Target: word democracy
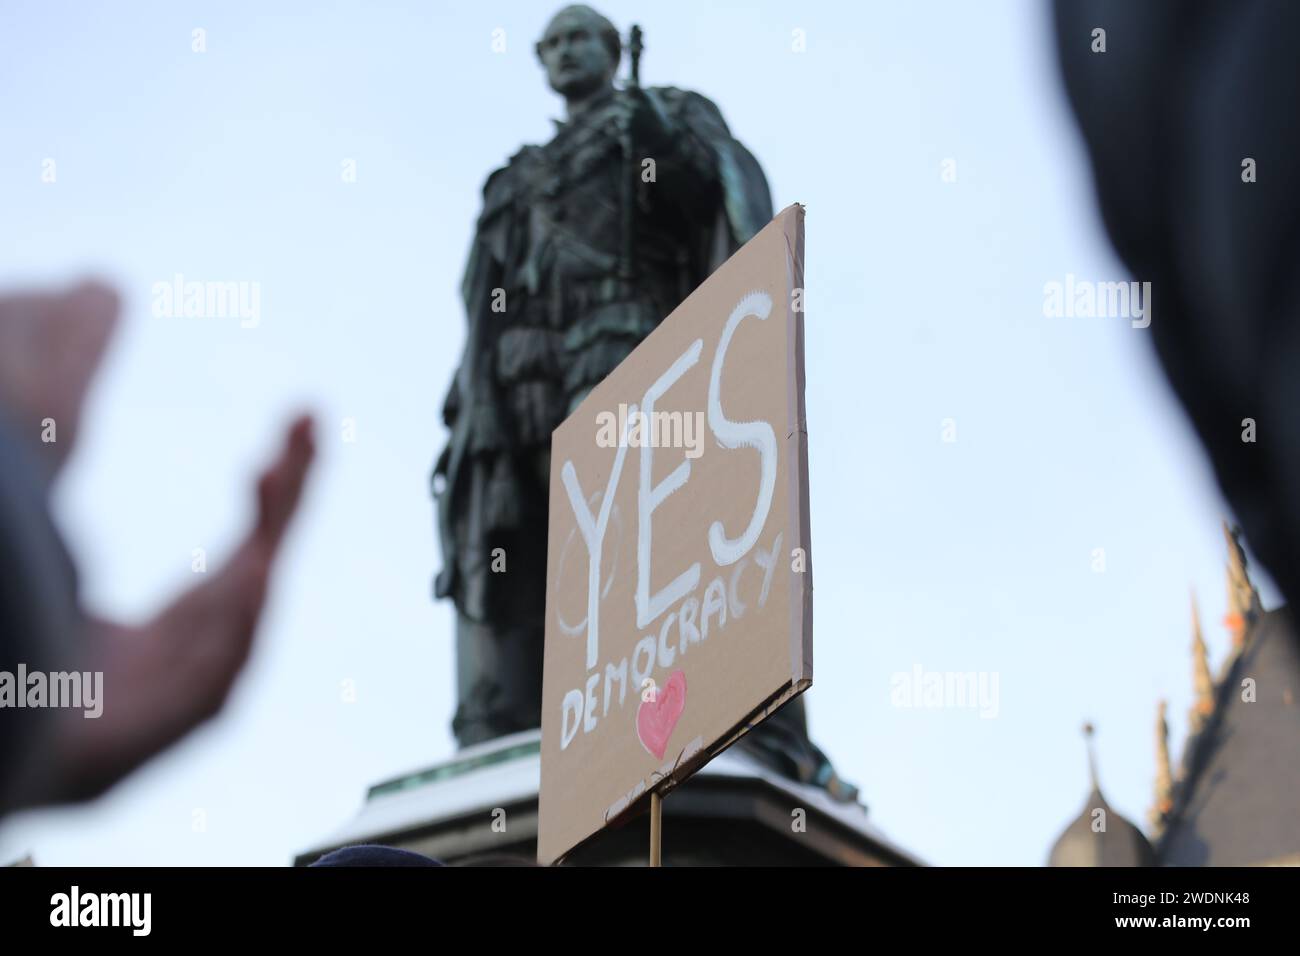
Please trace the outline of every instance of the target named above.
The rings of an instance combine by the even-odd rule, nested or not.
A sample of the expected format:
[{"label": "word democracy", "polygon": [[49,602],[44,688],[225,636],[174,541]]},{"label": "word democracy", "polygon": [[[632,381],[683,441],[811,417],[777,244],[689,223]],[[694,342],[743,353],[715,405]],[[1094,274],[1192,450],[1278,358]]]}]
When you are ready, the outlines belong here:
[{"label": "word democracy", "polygon": [[[747,609],[738,592],[738,583],[749,559],[743,559],[732,568],[728,582],[719,574],[707,585],[702,600],[689,594],[675,610],[665,616],[657,634],[647,634],[639,640],[630,656],[623,657],[617,664],[607,663],[603,672],[596,670],[588,675],[584,689],[569,689],[562,702],[561,750],[567,749],[580,728],[585,735],[595,729],[598,720],[596,708],[601,707],[600,718],[607,716],[615,692],[619,709],[624,706],[629,683],[635,690],[652,685],[649,676],[656,668],[665,670],[671,666],[678,655],[685,656],[690,645],[709,639],[712,623],[719,632],[743,616]],[[778,533],[769,552],[759,546],[753,559],[763,573],[756,604],[761,609],[768,599],[774,571],[780,559],[783,534]],[[674,625],[678,631],[675,642],[669,638]],[[603,693],[598,692],[603,675]]]}]

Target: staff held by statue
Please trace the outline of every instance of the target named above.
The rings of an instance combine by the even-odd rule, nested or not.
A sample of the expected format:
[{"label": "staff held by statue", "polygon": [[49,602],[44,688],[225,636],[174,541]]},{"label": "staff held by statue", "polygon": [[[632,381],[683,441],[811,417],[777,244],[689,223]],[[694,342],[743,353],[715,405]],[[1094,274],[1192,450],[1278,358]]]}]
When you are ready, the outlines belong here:
[{"label": "staff held by statue", "polygon": [[[633,279],[636,271],[634,246],[635,230],[635,203],[640,164],[636,155],[631,122],[625,119],[620,132],[620,143],[625,169],[621,210],[621,247],[619,263],[619,277],[627,282]],[[638,25],[632,25],[629,41],[630,73],[626,89],[634,97],[640,95],[639,64],[643,48],[642,31]]]}]

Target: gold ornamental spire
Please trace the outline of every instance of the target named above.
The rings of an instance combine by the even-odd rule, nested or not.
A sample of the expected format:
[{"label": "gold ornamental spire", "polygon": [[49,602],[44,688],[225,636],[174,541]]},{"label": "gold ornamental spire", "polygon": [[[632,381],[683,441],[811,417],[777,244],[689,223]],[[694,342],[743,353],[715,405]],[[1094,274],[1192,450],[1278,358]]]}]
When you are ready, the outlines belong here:
[{"label": "gold ornamental spire", "polygon": [[1200,731],[1213,710],[1214,704],[1214,685],[1209,666],[1207,648],[1204,641],[1194,591],[1191,600],[1193,636],[1192,646],[1194,691],[1193,704],[1189,716],[1189,733],[1193,735]]},{"label": "gold ornamental spire", "polygon": [[1169,731],[1167,719],[1167,702],[1162,698],[1158,703],[1156,734],[1156,746],[1157,756],[1155,790],[1155,798],[1149,814],[1149,819],[1153,833],[1159,833],[1163,828],[1164,822],[1171,810],[1173,789],[1172,770],[1168,742]]},{"label": "gold ornamental spire", "polygon": [[1232,635],[1234,646],[1240,648],[1244,642],[1246,634],[1261,608],[1258,594],[1248,576],[1246,555],[1240,539],[1241,535],[1240,527],[1232,526],[1225,520],[1223,528],[1228,548],[1227,582],[1228,600],[1228,612],[1224,620]]}]

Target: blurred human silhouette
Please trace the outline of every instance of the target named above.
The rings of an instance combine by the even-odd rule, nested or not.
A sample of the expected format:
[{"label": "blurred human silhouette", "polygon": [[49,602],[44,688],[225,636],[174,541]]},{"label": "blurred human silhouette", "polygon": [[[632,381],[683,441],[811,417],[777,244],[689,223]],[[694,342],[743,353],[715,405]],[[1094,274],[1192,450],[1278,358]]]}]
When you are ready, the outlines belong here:
[{"label": "blurred human silhouette", "polygon": [[1292,607],[1300,602],[1300,416],[1300,273],[1295,269],[1300,231],[1300,192],[1292,172],[1300,165],[1300,126],[1292,119],[1300,87],[1295,41],[1300,34],[1300,4],[1279,0],[1092,0],[1055,0],[1055,27],[1065,84],[1089,153],[1104,222],[1118,253],[1137,279],[1152,282],[1150,333],[1165,373],[1208,452],[1218,480],[1256,555],[1272,574]]},{"label": "blurred human silhouette", "polygon": [[0,580],[0,671],[102,672],[102,713],[97,719],[76,708],[0,706],[0,815],[22,807],[86,799],[97,795],[219,711],[247,657],[266,596],[272,564],[299,501],[314,450],[311,419],[301,416],[290,425],[282,450],[256,482],[257,514],[253,525],[223,568],[170,601],[156,617],[140,626],[129,627],[96,618],[79,605],[75,568],[48,513],[49,488],[74,446],[87,389],[117,323],[119,304],[114,291],[98,283],[85,283],[65,292],[0,296]]}]

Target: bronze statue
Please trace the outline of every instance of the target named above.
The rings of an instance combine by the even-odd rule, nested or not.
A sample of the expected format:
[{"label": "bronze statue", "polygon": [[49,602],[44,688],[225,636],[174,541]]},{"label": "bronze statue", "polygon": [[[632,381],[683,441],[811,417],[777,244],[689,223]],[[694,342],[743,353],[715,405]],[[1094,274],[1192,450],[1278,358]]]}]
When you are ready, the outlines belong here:
[{"label": "bronze statue", "polygon": [[[457,612],[457,678],[459,702],[452,727],[461,746],[540,726],[551,430],[721,263],[773,217],[768,185],[758,161],[730,133],[717,106],[699,94],[670,87],[639,87],[640,31],[631,33],[632,78],[620,89],[613,83],[622,52],[621,36],[608,20],[587,6],[568,6],[555,15],[535,48],[552,88],[566,99],[566,119],[546,146],[526,146],[489,177],[462,287],[468,322],[467,347],[442,409],[452,435],[433,473],[445,567],[435,582],[436,595],[453,599]],[[803,706],[797,699],[747,737],[748,746],[789,775],[850,794],[806,736]]]}]

